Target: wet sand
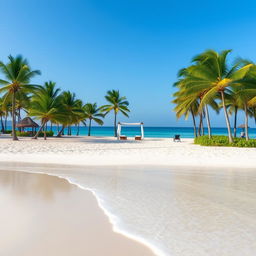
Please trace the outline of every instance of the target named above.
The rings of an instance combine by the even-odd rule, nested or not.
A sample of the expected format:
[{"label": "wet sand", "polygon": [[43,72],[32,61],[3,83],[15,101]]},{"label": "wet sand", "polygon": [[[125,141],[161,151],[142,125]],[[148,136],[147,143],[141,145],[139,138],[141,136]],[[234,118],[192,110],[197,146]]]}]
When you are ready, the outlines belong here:
[{"label": "wet sand", "polygon": [[73,185],[69,184],[67,180],[42,174],[37,174],[7,171],[0,171],[0,225],[1,229],[0,236],[0,255],[7,256],[81,256],[147,256],[154,255],[147,247],[112,231],[112,227],[104,213],[98,206],[95,198],[89,191],[85,191]]}]

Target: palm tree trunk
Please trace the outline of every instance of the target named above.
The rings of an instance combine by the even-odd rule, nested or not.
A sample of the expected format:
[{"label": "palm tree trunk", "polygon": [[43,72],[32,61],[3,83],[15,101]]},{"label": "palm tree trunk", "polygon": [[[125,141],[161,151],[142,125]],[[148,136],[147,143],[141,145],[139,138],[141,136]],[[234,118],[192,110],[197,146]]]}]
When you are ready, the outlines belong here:
[{"label": "palm tree trunk", "polygon": [[8,130],[7,127],[8,129],[7,124],[8,112],[7,112],[5,116],[5,128],[4,129],[5,131]]},{"label": "palm tree trunk", "polygon": [[77,126],[77,134],[75,135],[79,136],[80,130],[80,123],[78,123]]},{"label": "palm tree trunk", "polygon": [[115,114],[114,119],[114,136],[117,137],[117,123],[116,125],[117,114],[118,113],[114,112],[114,116]]},{"label": "palm tree trunk", "polygon": [[5,129],[4,128],[4,124],[2,114],[1,117],[1,132],[4,133]]},{"label": "palm tree trunk", "polygon": [[201,136],[202,134],[201,133],[202,119],[202,113],[200,113],[200,119],[198,129],[198,135]]},{"label": "palm tree trunk", "polygon": [[[41,126],[35,135],[32,139],[37,139],[40,133],[44,127],[46,123],[46,121],[42,122],[42,125]],[[44,135],[45,133],[45,128],[44,130]]]},{"label": "palm tree trunk", "polygon": [[244,106],[245,116],[245,135],[247,142],[249,140],[248,127],[248,111],[246,103]]},{"label": "palm tree trunk", "polygon": [[195,139],[197,136],[197,131],[195,117],[193,112],[191,109],[190,113],[191,112],[193,122],[194,134]]},{"label": "palm tree trunk", "polygon": [[225,103],[225,100],[224,91],[219,92],[221,93],[222,103],[225,116],[227,128],[228,130],[229,143],[232,143],[233,141],[231,130],[230,122],[229,119]]},{"label": "palm tree trunk", "polygon": [[235,108],[234,123],[234,138],[236,138],[237,134],[237,115],[238,109],[236,106]]},{"label": "palm tree trunk", "polygon": [[12,134],[14,142],[16,140],[18,140],[16,133],[16,111],[15,113],[16,109],[15,107],[16,99],[16,92],[13,92],[12,97]]},{"label": "palm tree trunk", "polygon": [[91,121],[92,121],[90,117],[89,121],[88,134],[88,136],[91,136]]},{"label": "palm tree trunk", "polygon": [[204,118],[202,114],[201,130],[202,132],[203,137],[205,134],[204,127],[203,118]]},{"label": "palm tree trunk", "polygon": [[61,129],[58,133],[56,137],[61,137],[62,134],[65,128],[64,124]]},{"label": "palm tree trunk", "polygon": [[[21,120],[21,109],[19,107],[18,112],[18,122],[22,121]],[[21,128],[18,128],[20,132],[21,132]]]},{"label": "palm tree trunk", "polygon": [[209,140],[211,137],[211,128],[209,114],[208,107],[209,106],[205,105],[206,119],[207,120],[208,134]]}]

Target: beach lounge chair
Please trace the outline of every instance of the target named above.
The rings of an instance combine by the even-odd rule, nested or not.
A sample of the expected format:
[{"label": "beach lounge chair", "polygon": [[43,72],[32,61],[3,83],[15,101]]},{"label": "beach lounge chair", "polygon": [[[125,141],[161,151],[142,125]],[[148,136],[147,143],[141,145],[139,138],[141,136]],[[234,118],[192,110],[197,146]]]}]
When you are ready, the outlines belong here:
[{"label": "beach lounge chair", "polygon": [[127,140],[127,136],[123,135],[120,135],[119,139],[122,140]]},{"label": "beach lounge chair", "polygon": [[245,132],[241,132],[240,136],[241,138],[245,138]]},{"label": "beach lounge chair", "polygon": [[136,140],[142,140],[142,137],[141,136],[137,136],[136,134],[135,139]]},{"label": "beach lounge chair", "polygon": [[176,135],[173,137],[173,141],[176,142],[181,142],[180,137],[180,135]]}]

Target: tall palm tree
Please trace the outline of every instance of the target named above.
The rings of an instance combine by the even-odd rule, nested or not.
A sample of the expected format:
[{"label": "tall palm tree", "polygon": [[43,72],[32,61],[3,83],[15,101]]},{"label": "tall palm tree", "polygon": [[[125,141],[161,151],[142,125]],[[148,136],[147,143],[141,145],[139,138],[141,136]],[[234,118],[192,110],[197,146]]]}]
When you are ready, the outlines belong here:
[{"label": "tall palm tree", "polygon": [[95,121],[97,124],[102,125],[103,125],[103,121],[99,118],[103,118],[104,116],[105,115],[101,113],[101,108],[98,108],[96,103],[92,104],[93,103],[89,103],[85,104],[83,109],[84,109],[85,116],[88,120],[89,118],[88,135],[89,137],[91,134],[91,125],[92,121]]},{"label": "tall palm tree", "polygon": [[105,105],[101,107],[101,110],[104,114],[105,115],[112,111],[114,112],[114,134],[116,138],[117,136],[117,116],[118,112],[121,112],[124,116],[129,117],[128,112],[130,112],[129,107],[128,109],[129,103],[125,96],[120,96],[119,90],[109,90],[111,91],[107,91],[107,96],[106,94],[105,98],[109,104]]},{"label": "tall palm tree", "polygon": [[[65,118],[64,113],[62,109],[61,98],[59,94],[60,89],[59,88],[55,88],[55,83],[50,84],[46,83],[45,84],[45,85],[40,87],[39,89],[34,95],[31,100],[31,105],[29,111],[29,116],[33,116],[37,119],[41,120],[41,126],[36,134],[33,138],[36,140],[42,130],[45,126],[48,121],[57,122],[59,122],[66,119]],[[46,139],[46,133],[44,129],[44,139]]]},{"label": "tall palm tree", "polygon": [[227,63],[227,57],[231,50],[226,50],[219,53],[212,50],[208,50],[194,57],[192,61],[194,64],[187,69],[189,74],[186,79],[187,92],[188,94],[201,92],[203,95],[200,105],[201,109],[206,104],[207,104],[215,98],[219,96],[221,99],[228,131],[229,143],[233,142],[233,139],[231,131],[230,123],[225,100],[225,95],[230,93],[232,86],[234,86],[241,83],[243,79],[249,71],[253,64],[248,64],[241,67],[241,65],[237,63],[229,67]]},{"label": "tall palm tree", "polygon": [[0,61],[0,69],[4,76],[5,76],[5,80],[1,79],[0,82],[3,86],[0,90],[0,92],[7,92],[7,95],[12,94],[12,132],[13,140],[18,140],[16,133],[16,94],[21,91],[25,93],[31,93],[37,86],[30,84],[30,81],[34,76],[42,74],[39,70],[34,70],[32,71],[28,64],[28,61],[20,55],[14,57],[10,55],[8,58],[9,62],[5,64]]}]

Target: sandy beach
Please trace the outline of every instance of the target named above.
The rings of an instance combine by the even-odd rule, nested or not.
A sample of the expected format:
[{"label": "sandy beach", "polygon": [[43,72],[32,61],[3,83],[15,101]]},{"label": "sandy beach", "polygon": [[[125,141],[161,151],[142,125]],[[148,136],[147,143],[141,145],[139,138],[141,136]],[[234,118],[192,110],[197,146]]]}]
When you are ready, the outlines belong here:
[{"label": "sandy beach", "polygon": [[46,163],[60,164],[81,165],[91,166],[136,165],[186,166],[205,167],[218,167],[255,168],[256,164],[256,160],[255,156],[256,148],[241,148],[219,147],[204,147],[193,144],[193,139],[182,139],[182,143],[174,142],[171,139],[147,138],[143,141],[134,141],[133,137],[126,141],[118,141],[114,138],[108,137],[76,137],[50,138],[46,141],[42,139],[32,140],[29,138],[23,138],[18,141],[13,141],[8,137],[0,136],[0,161],[11,162]]},{"label": "sandy beach", "polygon": [[[12,142],[8,137],[1,136],[0,143],[0,170],[9,170],[26,171],[36,173],[46,173],[64,178],[82,189],[91,191],[96,197],[99,210],[107,216],[112,226],[113,231],[126,240],[134,244],[134,251],[139,247],[135,240],[151,248],[155,255],[164,256],[206,256],[214,256],[218,255],[237,256],[243,255],[254,256],[256,248],[255,238],[256,232],[255,214],[256,196],[255,198],[256,176],[255,170],[256,162],[255,154],[256,149],[252,148],[203,147],[194,145],[192,139],[183,139],[181,143],[175,143],[170,139],[146,139],[142,141],[135,141],[131,139],[123,142],[112,138],[65,137],[60,139],[52,138],[46,141],[42,139],[34,140],[27,138]],[[143,249],[147,248],[141,245]]]}]

